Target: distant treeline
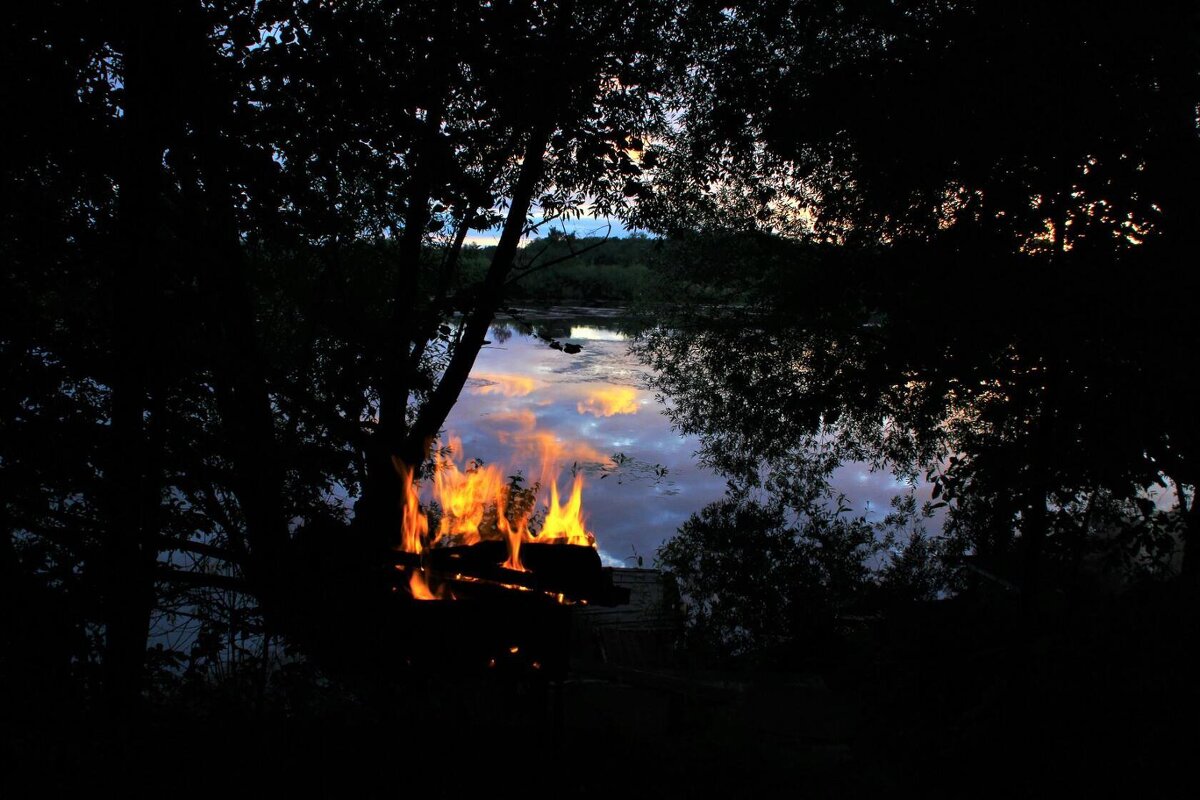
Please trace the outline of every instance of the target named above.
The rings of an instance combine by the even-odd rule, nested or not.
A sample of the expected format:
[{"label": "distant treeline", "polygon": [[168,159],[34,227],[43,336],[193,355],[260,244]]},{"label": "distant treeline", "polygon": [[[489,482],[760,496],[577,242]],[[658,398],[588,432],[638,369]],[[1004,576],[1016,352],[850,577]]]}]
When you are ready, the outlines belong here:
[{"label": "distant treeline", "polygon": [[[549,236],[531,241],[518,254],[509,299],[523,302],[626,303],[663,298],[662,284],[653,265],[661,258],[666,242],[637,233],[627,238],[579,237],[554,232]],[[469,246],[461,252],[463,275],[469,285],[483,275],[495,252],[495,246]]]}]

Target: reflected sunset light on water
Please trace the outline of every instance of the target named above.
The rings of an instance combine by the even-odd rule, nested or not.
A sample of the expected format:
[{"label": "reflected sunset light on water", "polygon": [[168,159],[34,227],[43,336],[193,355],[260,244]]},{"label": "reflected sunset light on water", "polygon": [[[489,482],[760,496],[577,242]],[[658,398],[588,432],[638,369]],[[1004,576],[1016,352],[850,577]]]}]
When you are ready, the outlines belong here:
[{"label": "reflected sunset light on water", "polygon": [[[609,316],[599,316],[585,325],[572,325],[563,341],[581,345],[580,353],[568,354],[531,335],[507,327],[492,330],[491,343],[480,354],[466,388],[444,428],[461,438],[464,458],[511,466],[533,481],[541,477],[531,473],[538,453],[551,443],[565,454],[559,479],[569,481],[572,466],[586,475],[583,507],[589,529],[595,532],[603,560],[610,565],[632,565],[636,553],[649,566],[658,547],[691,515],[725,494],[725,480],[696,463],[699,440],[675,432],[662,404],[647,386],[648,370],[629,350],[629,339]],[[835,490],[843,492],[854,506],[876,521],[887,512],[890,498],[908,489],[888,473],[872,473],[863,465],[849,464],[835,474]]]}]

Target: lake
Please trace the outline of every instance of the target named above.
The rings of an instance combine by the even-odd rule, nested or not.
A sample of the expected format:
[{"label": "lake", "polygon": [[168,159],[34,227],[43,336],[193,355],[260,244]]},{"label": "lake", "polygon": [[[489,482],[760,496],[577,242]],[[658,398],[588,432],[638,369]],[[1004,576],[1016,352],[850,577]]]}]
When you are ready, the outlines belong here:
[{"label": "lake", "polygon": [[[572,466],[584,473],[583,506],[588,527],[595,535],[604,562],[613,566],[634,566],[639,555],[649,567],[659,546],[694,513],[725,493],[725,480],[697,462],[698,439],[674,431],[664,402],[648,387],[651,373],[630,350],[633,332],[618,310],[558,308],[522,312],[519,319],[499,319],[478,359],[465,390],[446,423],[446,435],[461,437],[463,452],[455,459],[477,459],[537,477],[538,465],[530,455],[547,446],[561,449],[559,489],[570,486]],[[858,463],[844,465],[834,474],[833,488],[845,495],[852,508],[875,522],[887,513],[891,498],[910,489],[891,475]],[[574,355],[554,348],[541,336],[581,348]],[[917,497],[928,499],[928,489],[922,486]]]}]

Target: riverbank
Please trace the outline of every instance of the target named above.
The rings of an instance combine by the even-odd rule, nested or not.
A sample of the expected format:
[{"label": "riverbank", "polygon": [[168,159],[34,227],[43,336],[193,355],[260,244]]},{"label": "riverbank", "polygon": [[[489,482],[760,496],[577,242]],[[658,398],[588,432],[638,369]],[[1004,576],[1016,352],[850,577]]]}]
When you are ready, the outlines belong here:
[{"label": "riverbank", "polygon": [[[1198,700],[1194,677],[1197,614],[1179,586],[1164,583],[1104,604],[1044,610],[1030,626],[1019,606],[975,598],[900,608],[878,621],[846,630],[838,643],[766,665],[575,671],[557,688],[525,679],[506,681],[406,675],[400,667],[389,686],[337,683],[301,667],[272,675],[263,694],[255,695],[238,682],[181,684],[149,704],[138,723],[122,728],[67,704],[50,715],[12,703],[5,732],[10,764],[3,787],[51,796],[111,788],[129,796],[165,792],[177,797],[269,790],[273,795],[384,797],[406,792],[554,794],[575,797],[660,797],[765,792],[837,797],[916,791],[935,797],[1014,791],[1026,796],[1090,791],[1144,794],[1190,778],[1187,763]],[[556,696],[561,700],[561,723],[555,723]]]}]

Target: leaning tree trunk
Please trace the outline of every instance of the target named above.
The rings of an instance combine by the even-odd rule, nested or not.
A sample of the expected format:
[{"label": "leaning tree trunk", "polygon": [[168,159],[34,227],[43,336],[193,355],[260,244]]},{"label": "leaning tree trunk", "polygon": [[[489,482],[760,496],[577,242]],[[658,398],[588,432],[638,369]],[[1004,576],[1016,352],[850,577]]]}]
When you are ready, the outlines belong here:
[{"label": "leaning tree trunk", "polygon": [[[462,391],[485,340],[489,328],[504,298],[504,284],[511,272],[535,190],[543,174],[545,153],[552,127],[549,122],[542,122],[530,131],[524,148],[522,166],[515,184],[507,217],[497,246],[473,308],[462,323],[462,331],[449,362],[437,385],[402,438],[385,438],[373,443],[368,478],[363,497],[355,509],[356,525],[370,527],[372,538],[393,538],[398,542],[401,527],[404,487],[397,465],[403,465],[412,470],[418,469],[428,455],[430,444],[441,428]],[[382,397],[382,405],[392,406],[392,417],[404,414],[408,393]],[[395,391],[407,384],[397,382],[386,388]]]},{"label": "leaning tree trunk", "polygon": [[[432,188],[432,171],[426,162],[432,160],[438,134],[436,124],[429,123],[423,147],[414,160],[408,186],[403,230],[397,244],[398,274],[392,296],[393,303],[388,338],[382,343],[384,360],[377,427],[366,453],[367,465],[363,501],[356,506],[356,526],[373,545],[385,548],[392,544],[400,529],[401,481],[393,462],[394,455],[401,452],[408,433],[407,413],[415,362],[419,365],[416,316],[420,313],[417,297],[421,290],[421,260],[427,224],[430,220],[430,195]],[[441,120],[439,110],[430,120]]]}]

